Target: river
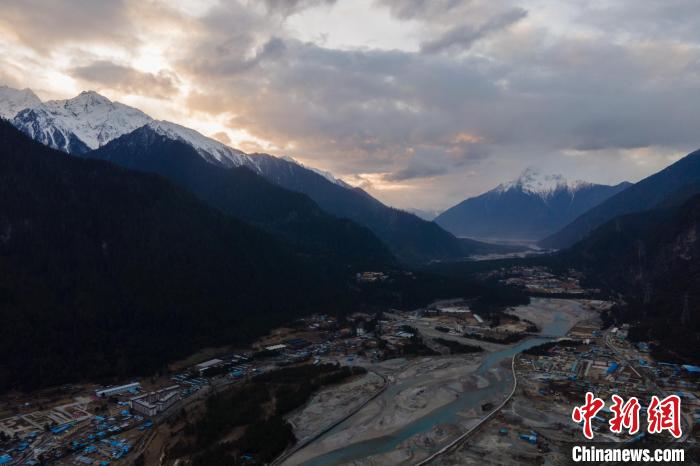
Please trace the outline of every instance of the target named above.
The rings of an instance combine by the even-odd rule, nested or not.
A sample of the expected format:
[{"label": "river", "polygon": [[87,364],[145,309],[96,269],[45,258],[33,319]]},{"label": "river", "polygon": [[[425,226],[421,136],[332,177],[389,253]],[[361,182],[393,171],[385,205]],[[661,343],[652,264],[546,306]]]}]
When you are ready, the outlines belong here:
[{"label": "river", "polygon": [[[512,378],[507,377],[482,389],[477,389],[462,393],[453,401],[402,427],[388,435],[357,442],[313,458],[300,464],[304,466],[322,466],[341,465],[356,460],[379,454],[390,452],[402,443],[415,435],[430,431],[437,424],[457,424],[459,420],[459,413],[480,406],[486,400],[500,393],[507,393],[512,386]],[[475,372],[481,375],[501,362],[524,350],[552,339],[535,337],[509,347],[487,354]],[[564,336],[572,326],[571,320],[566,318],[561,312],[555,311],[554,318],[547,324],[542,326],[541,334],[554,336]],[[390,400],[407,386],[415,384],[416,380],[407,380],[389,387],[381,396]],[[325,434],[322,438],[332,435],[345,429],[352,417]]]}]

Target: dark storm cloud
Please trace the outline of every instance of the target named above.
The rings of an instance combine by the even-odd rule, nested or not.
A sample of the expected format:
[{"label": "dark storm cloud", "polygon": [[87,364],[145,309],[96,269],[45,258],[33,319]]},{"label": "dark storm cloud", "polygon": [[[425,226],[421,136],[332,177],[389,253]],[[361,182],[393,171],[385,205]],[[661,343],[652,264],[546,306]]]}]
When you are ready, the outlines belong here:
[{"label": "dark storm cloud", "polygon": [[102,87],[121,91],[128,94],[136,94],[159,98],[169,98],[178,92],[178,78],[173,74],[163,70],[156,74],[142,72],[129,67],[102,60],[104,61],[95,61],[87,65],[72,68],[69,72],[72,76],[92,84],[96,84]]},{"label": "dark storm cloud", "polygon": [[493,33],[508,27],[527,16],[527,11],[520,8],[516,8],[494,16],[476,27],[469,24],[456,26],[446,32],[441,37],[421,43],[421,52],[426,53],[437,53],[451,49],[464,50],[468,49],[477,41]]}]

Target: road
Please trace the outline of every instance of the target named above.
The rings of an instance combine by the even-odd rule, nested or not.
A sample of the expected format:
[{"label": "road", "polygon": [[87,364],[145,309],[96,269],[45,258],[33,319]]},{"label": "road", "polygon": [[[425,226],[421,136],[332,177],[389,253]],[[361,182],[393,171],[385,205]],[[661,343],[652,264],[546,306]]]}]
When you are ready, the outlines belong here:
[{"label": "road", "polygon": [[508,403],[515,393],[518,384],[515,367],[515,361],[520,352],[513,355],[511,365],[513,378],[514,382],[512,390],[503,402],[486,416],[478,421],[477,424],[472,427],[447,445],[442,448],[425,459],[416,464],[416,466],[426,465],[448,452],[452,451],[462,445],[467,438],[480,427],[498,413]]},{"label": "road", "polygon": [[272,466],[278,465],[308,445],[324,435],[349,418],[353,416],[368,404],[382,394],[387,388],[389,384],[387,378],[376,372],[372,371],[371,373],[377,375],[382,378],[383,384],[380,389],[359,405],[344,416],[310,437],[308,437],[295,445],[289,450],[285,452],[271,463]]}]

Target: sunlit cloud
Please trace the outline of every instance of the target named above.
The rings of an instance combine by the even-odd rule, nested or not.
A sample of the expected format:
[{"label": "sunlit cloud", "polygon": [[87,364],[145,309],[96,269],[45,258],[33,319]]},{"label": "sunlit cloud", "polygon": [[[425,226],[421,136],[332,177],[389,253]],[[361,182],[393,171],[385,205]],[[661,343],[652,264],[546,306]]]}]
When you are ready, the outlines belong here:
[{"label": "sunlit cloud", "polygon": [[532,165],[568,176],[609,183],[642,178],[700,145],[700,13],[695,0],[648,2],[601,0],[594,2],[549,2],[541,0],[264,0],[178,0],[172,1],[8,0],[0,4],[0,84],[32,88],[43,99],[72,97],[88,87],[160,118],[186,125],[242,150],[291,156],[307,165],[326,170],[390,203],[401,207],[440,208],[487,190]]}]

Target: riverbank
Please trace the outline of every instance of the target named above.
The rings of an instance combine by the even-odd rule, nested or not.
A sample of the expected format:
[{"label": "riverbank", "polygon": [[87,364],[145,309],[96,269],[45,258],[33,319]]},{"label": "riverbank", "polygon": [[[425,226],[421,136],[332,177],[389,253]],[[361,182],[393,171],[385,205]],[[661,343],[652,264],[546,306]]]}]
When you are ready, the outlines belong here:
[{"label": "riverbank", "polygon": [[[387,390],[356,414],[319,439],[286,460],[283,464],[294,465],[347,464],[356,461],[361,464],[395,464],[414,457],[417,450],[425,450],[419,456],[425,456],[436,446],[453,436],[461,428],[467,427],[482,415],[481,405],[470,399],[469,394],[479,394],[486,403],[487,399],[495,401],[509,383],[508,374],[500,367],[495,367],[482,374],[475,373],[482,361],[482,357],[474,356],[467,358],[460,356],[393,360],[375,366],[372,370],[383,371],[392,383]],[[465,405],[456,417],[455,404]],[[371,456],[366,463],[362,458]]]},{"label": "riverbank", "polygon": [[[429,456],[475,425],[492,409],[506,399],[513,386],[510,363],[513,354],[545,340],[535,338],[511,345],[489,345],[484,353],[474,355],[390,360],[371,366],[371,370],[381,373],[392,383],[382,395],[326,434],[288,458],[283,464],[311,466],[342,464],[368,465],[413,464]],[[593,314],[582,301],[539,298],[535,298],[530,305],[515,309],[511,312],[537,324],[544,335],[563,336],[578,321],[589,317]]]}]

